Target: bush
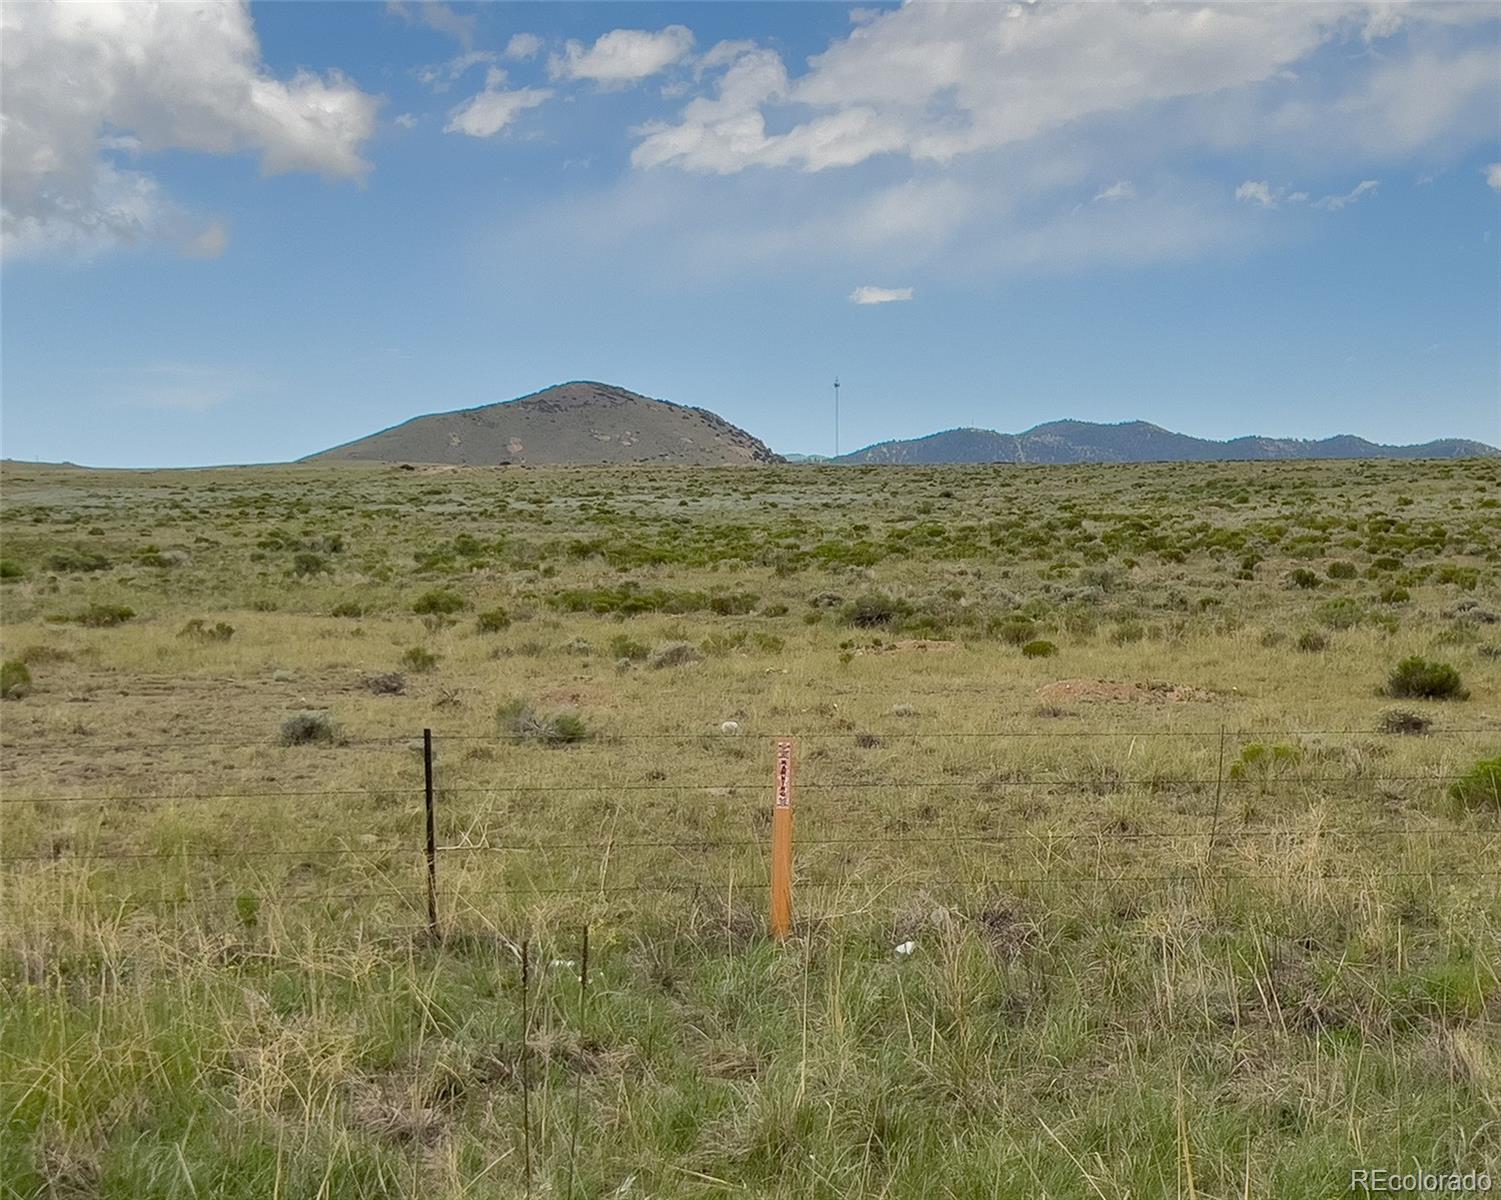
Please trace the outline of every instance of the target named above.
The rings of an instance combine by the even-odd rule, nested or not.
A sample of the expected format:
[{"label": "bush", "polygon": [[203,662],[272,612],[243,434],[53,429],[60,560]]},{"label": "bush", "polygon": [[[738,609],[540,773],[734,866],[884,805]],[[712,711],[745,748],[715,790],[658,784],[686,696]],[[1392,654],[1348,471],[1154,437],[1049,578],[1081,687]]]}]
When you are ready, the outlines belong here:
[{"label": "bush", "polygon": [[379,695],[396,695],[403,694],[405,690],[405,679],[401,674],[392,672],[369,675],[364,678],[364,685],[371,693]]},{"label": "bush", "polygon": [[72,548],[52,552],[46,560],[50,569],[61,572],[95,572],[106,569],[111,565],[110,560],[102,553]]},{"label": "bush", "polygon": [[402,665],[411,671],[419,673],[431,671],[435,668],[439,660],[437,655],[421,647],[411,647],[402,654],[400,661]]},{"label": "bush", "polygon": [[1468,695],[1457,670],[1448,664],[1427,660],[1417,656],[1411,656],[1402,660],[1389,676],[1385,688],[1385,693],[1395,698],[1466,699]]},{"label": "bush", "polygon": [[1391,585],[1383,588],[1379,594],[1379,601],[1384,604],[1399,604],[1408,602],[1411,598],[1409,590],[1405,587],[1398,585]]},{"label": "bush", "polygon": [[209,626],[204,619],[195,618],[188,621],[177,636],[206,642],[211,641],[225,642],[231,639],[235,631],[233,626],[221,621]]},{"label": "bush", "polygon": [[513,621],[505,608],[495,608],[478,614],[476,621],[477,630],[481,633],[495,633],[507,629]]},{"label": "bush", "polygon": [[338,618],[359,618],[365,616],[365,610],[363,605],[355,601],[343,601],[332,607],[331,616]]},{"label": "bush", "polygon": [[336,724],[327,713],[313,711],[302,711],[291,716],[281,724],[279,738],[280,744],[287,746],[311,744],[332,744],[337,740],[339,732]]},{"label": "bush", "polygon": [[1356,578],[1358,573],[1355,564],[1347,561],[1335,561],[1330,563],[1327,569],[1327,574],[1330,579],[1345,580]]},{"label": "bush", "polygon": [[536,742],[547,746],[558,747],[578,744],[591,739],[594,735],[578,713],[566,712],[544,717],[535,712],[529,704],[520,700],[512,700],[499,705],[497,716],[503,731],[518,740]]},{"label": "bush", "polygon": [[71,618],[62,618],[90,628],[102,628],[118,626],[134,618],[136,613],[129,606],[97,603],[89,606]]},{"label": "bush", "polygon": [[292,568],[294,574],[299,577],[305,577],[319,574],[330,569],[323,557],[315,553],[304,551],[294,554]]},{"label": "bush", "polygon": [[19,564],[10,559],[0,559],[0,581],[12,581],[24,578],[25,573]]},{"label": "bush", "polygon": [[7,660],[0,664],[0,699],[19,699],[29,691],[32,680],[29,670],[25,663],[18,660]]},{"label": "bush", "polygon": [[1429,718],[1409,710],[1393,709],[1382,714],[1379,725],[1381,731],[1388,734],[1419,735],[1427,733],[1432,726],[1432,722]]},{"label": "bush", "polygon": [[1314,589],[1320,585],[1319,576],[1314,572],[1306,568],[1296,568],[1287,575],[1287,582],[1290,587],[1305,589]]},{"label": "bush", "polygon": [[1022,655],[1027,658],[1045,658],[1055,656],[1058,652],[1058,647],[1050,641],[1039,639],[1024,644],[1021,648]]},{"label": "bush", "polygon": [[1464,808],[1488,808],[1501,810],[1501,755],[1493,758],[1476,762],[1472,768],[1452,784],[1449,790],[1450,796]]},{"label": "bush", "polygon": [[1034,639],[1038,628],[1035,622],[1023,616],[1015,615],[991,623],[986,627],[990,633],[1005,642],[1014,646],[1021,646]]},{"label": "bush", "polygon": [[703,656],[699,649],[690,643],[678,641],[666,643],[655,649],[648,658],[649,666],[656,669],[680,666],[700,661]]},{"label": "bush", "polygon": [[458,593],[450,589],[439,588],[427,591],[417,598],[412,605],[412,611],[419,615],[446,615],[458,612],[467,607],[467,601]]},{"label": "bush", "polygon": [[1307,630],[1300,633],[1295,643],[1297,650],[1304,653],[1318,653],[1327,649],[1330,643],[1329,637],[1324,633],[1313,630]]},{"label": "bush", "polygon": [[848,602],[841,611],[844,621],[862,628],[870,628],[886,626],[911,613],[911,606],[907,602],[884,593],[872,592],[858,597]]},{"label": "bush", "polygon": [[623,634],[612,637],[609,646],[611,655],[618,660],[643,661],[647,659],[650,652],[648,646]]},{"label": "bush", "polygon": [[1357,626],[1366,619],[1367,613],[1359,602],[1350,597],[1342,597],[1325,602],[1318,606],[1315,614],[1321,622],[1336,630],[1346,630]]}]

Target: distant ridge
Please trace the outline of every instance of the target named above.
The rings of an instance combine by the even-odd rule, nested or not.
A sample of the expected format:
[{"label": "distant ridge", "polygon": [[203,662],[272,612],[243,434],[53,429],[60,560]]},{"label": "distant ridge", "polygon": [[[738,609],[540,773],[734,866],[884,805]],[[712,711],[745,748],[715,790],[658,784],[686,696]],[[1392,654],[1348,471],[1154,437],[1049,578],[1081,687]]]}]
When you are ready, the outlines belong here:
[{"label": "distant ridge", "polygon": [[1370,458],[1379,459],[1501,457],[1501,451],[1483,443],[1461,439],[1443,439],[1416,445],[1382,445],[1346,434],[1318,440],[1284,439],[1254,436],[1218,441],[1178,434],[1141,420],[1110,424],[1063,420],[1041,424],[1017,435],[976,428],[951,429],[918,438],[878,443],[831,460],[838,463],[931,465],[999,462],[1054,464],[1120,462],[1273,460]]},{"label": "distant ridge", "polygon": [[467,409],[421,416],[365,437],[308,456],[300,461],[366,460],[449,465],[570,465],[615,464],[748,465],[782,461],[764,443],[706,409],[676,405],[595,381],[573,381],[513,400]]}]

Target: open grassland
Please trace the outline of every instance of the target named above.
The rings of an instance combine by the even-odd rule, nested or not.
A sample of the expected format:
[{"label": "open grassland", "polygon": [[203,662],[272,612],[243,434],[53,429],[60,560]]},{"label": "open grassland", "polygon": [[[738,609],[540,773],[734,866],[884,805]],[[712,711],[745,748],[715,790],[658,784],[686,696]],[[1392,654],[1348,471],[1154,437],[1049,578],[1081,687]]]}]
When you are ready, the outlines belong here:
[{"label": "open grassland", "polygon": [[[3,502],[3,949],[0,960],[0,1191],[21,1197],[1046,1196],[1326,1197],[1346,1193],[1351,1168],[1501,1171],[1500,786],[1501,596],[1501,463],[1476,461],[917,469],[450,470],[355,466],[125,473],[4,465]],[[773,737],[798,737],[796,930],[779,946],[765,936]],[[440,939],[427,930],[421,730],[435,731]]]}]

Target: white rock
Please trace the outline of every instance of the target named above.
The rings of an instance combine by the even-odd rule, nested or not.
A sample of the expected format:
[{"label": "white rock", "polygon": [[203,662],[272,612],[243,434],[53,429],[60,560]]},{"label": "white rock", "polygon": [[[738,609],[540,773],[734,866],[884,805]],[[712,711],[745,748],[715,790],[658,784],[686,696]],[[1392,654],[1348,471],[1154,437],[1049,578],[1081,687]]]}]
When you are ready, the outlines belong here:
[{"label": "white rock", "polygon": [[720,726],[720,733],[728,735],[734,735],[739,733],[740,729],[739,723],[733,720],[725,720]]},{"label": "white rock", "polygon": [[909,956],[916,950],[917,946],[916,942],[909,940],[895,947],[894,953],[900,956]]}]

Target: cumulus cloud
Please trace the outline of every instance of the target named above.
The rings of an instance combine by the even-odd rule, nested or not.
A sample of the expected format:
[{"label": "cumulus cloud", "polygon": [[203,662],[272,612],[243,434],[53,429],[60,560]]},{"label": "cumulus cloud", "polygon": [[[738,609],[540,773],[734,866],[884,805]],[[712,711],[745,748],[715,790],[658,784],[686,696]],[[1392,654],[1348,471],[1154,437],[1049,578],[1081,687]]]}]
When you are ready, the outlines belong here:
[{"label": "cumulus cloud", "polygon": [[889,288],[867,285],[855,288],[849,295],[849,300],[858,305],[878,305],[912,300],[914,296],[914,287]]},{"label": "cumulus cloud", "polygon": [[501,132],[526,110],[542,104],[554,94],[550,89],[526,88],[509,91],[487,88],[452,110],[444,133],[459,133],[478,138],[488,138]]},{"label": "cumulus cloud", "polygon": [[1483,173],[1487,184],[1493,190],[1501,191],[1501,163],[1491,163],[1486,166]]},{"label": "cumulus cloud", "polygon": [[692,49],[695,36],[683,25],[671,25],[657,32],[625,29],[613,30],[603,35],[587,48],[577,41],[566,42],[563,54],[550,57],[548,68],[551,78],[588,80],[607,87],[623,86],[657,74],[686,57]]},{"label": "cumulus cloud", "polygon": [[182,150],[220,154],[259,153],[263,172],[312,171],[332,179],[361,177],[369,169],[361,148],[374,131],[378,101],[336,72],[321,76],[303,70],[281,80],[265,69],[247,6],[238,4],[205,7],[124,0],[118,3],[4,5],[0,10],[0,62],[6,80],[0,104],[4,136],[5,174],[0,223],[6,254],[70,250],[87,252],[163,238],[188,246],[193,237],[179,208],[148,173],[115,157]]},{"label": "cumulus cloud", "polygon": [[504,51],[504,58],[515,61],[524,61],[535,57],[542,49],[542,39],[535,34],[527,33],[517,33],[510,38]]},{"label": "cumulus cloud", "polygon": [[1379,187],[1379,180],[1363,180],[1348,192],[1343,194],[1325,196],[1314,202],[1314,207],[1328,211],[1338,211],[1357,201],[1363,196]]},{"label": "cumulus cloud", "polygon": [[[1214,99],[1216,127],[1199,129],[1201,142],[1244,144],[1264,137],[1268,114],[1249,104],[1236,113],[1220,101],[1248,89],[1299,84],[1292,66],[1339,39],[1369,43],[1417,26],[1450,24],[1484,18],[1484,7],[1373,9],[1355,0],[1335,0],[1315,5],[913,4],[861,19],[850,33],[810,59],[807,72],[792,78],[774,50],[740,47],[717,95],[695,96],[674,120],[644,127],[637,164],[720,174],[767,166],[817,171],[890,155],[937,165],[1076,127],[1080,121],[1159,111],[1164,102]],[[1498,67],[1494,52],[1427,49],[1391,62],[1367,53],[1361,81],[1332,109],[1330,103],[1276,113],[1283,131],[1311,139],[1330,136],[1319,129],[1319,116],[1349,145],[1420,144],[1461,118],[1473,125],[1489,96],[1492,122]],[[726,87],[741,63],[768,84],[760,96]],[[778,109],[775,128],[765,118],[772,106]]]}]

